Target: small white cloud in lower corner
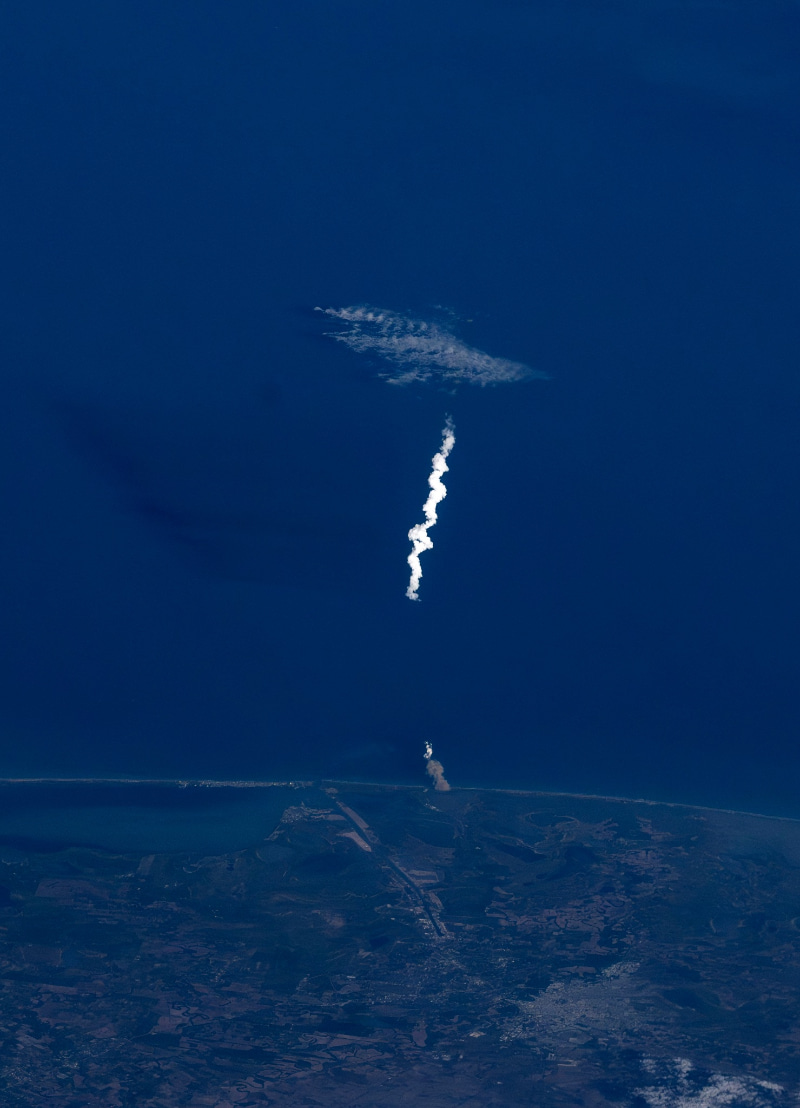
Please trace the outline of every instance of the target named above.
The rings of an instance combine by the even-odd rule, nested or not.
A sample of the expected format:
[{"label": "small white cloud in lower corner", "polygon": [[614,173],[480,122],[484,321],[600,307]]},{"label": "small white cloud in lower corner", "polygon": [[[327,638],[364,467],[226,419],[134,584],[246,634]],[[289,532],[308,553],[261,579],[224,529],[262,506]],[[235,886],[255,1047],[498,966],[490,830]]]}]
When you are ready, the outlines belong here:
[{"label": "small white cloud in lower corner", "polygon": [[649,1078],[654,1079],[654,1083],[638,1088],[634,1092],[652,1108],[776,1108],[784,1102],[784,1087],[774,1082],[712,1072],[695,1066],[691,1061],[681,1058],[662,1060],[646,1057],[641,1064]]}]

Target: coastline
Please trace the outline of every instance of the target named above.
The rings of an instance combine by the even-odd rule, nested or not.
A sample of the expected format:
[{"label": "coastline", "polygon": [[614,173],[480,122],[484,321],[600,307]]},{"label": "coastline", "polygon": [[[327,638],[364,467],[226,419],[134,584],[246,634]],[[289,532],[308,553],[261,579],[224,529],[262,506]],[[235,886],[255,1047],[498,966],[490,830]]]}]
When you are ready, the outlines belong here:
[{"label": "coastline", "polygon": [[[432,791],[427,784],[402,783],[331,778],[277,780],[245,779],[112,777],[0,777],[0,789],[4,786],[127,786],[180,788],[235,789],[323,789],[327,787],[362,789]],[[641,797],[541,789],[525,789],[489,786],[451,785],[451,792],[493,793],[501,795],[604,802],[681,809],[734,816],[743,816],[773,821],[800,823],[800,817],[765,813],[751,810],[672,800],[663,800]]]}]

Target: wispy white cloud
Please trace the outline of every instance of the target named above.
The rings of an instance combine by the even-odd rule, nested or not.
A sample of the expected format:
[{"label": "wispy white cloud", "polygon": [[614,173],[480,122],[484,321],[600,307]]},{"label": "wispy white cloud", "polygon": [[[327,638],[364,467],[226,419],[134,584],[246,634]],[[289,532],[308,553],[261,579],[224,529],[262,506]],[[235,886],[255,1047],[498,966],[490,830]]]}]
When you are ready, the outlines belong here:
[{"label": "wispy white cloud", "polygon": [[746,1076],[742,1077],[699,1070],[687,1059],[677,1058],[667,1061],[645,1058],[642,1066],[648,1075],[656,1079],[655,1083],[635,1090],[635,1094],[644,1100],[650,1108],[776,1108],[784,1099],[784,1088],[779,1084]]},{"label": "wispy white cloud", "polygon": [[447,491],[442,479],[443,474],[449,470],[446,460],[455,445],[454,424],[450,416],[446,416],[445,426],[442,431],[442,446],[432,459],[432,470],[428,480],[430,491],[423,507],[425,522],[416,525],[409,530],[408,536],[412,543],[412,550],[407,559],[412,574],[405,595],[412,600],[419,600],[418,591],[422,574],[420,554],[426,550],[432,549],[433,543],[428,534],[428,530],[437,523],[437,506],[445,498]]},{"label": "wispy white cloud", "polygon": [[329,336],[358,352],[376,355],[389,363],[390,368],[382,375],[392,383],[404,384],[438,378],[450,383],[463,382],[482,385],[512,382],[547,376],[522,363],[490,355],[465,343],[443,322],[419,320],[399,313],[362,306],[340,308],[315,308],[343,325],[343,330],[327,332]]}]

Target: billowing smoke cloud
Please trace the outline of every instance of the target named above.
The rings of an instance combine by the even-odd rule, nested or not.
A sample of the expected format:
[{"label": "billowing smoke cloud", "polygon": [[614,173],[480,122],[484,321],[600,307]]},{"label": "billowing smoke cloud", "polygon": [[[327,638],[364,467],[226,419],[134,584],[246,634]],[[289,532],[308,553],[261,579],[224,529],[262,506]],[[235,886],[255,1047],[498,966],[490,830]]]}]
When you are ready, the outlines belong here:
[{"label": "billowing smoke cloud", "polygon": [[412,600],[419,600],[418,590],[422,574],[420,555],[423,551],[432,549],[433,543],[428,534],[428,530],[437,523],[437,506],[445,498],[447,490],[441,478],[448,468],[446,461],[455,443],[454,423],[448,415],[442,433],[443,438],[440,451],[435,454],[432,460],[432,470],[428,480],[430,491],[423,507],[425,522],[416,525],[409,530],[408,536],[412,543],[412,551],[407,560],[412,573],[405,595]]},{"label": "billowing smoke cloud", "polygon": [[450,786],[445,778],[442,763],[432,758],[433,750],[431,742],[426,742],[425,746],[426,772],[433,778],[435,791],[450,791]]},{"label": "billowing smoke cloud", "polygon": [[439,378],[451,384],[462,382],[483,385],[518,381],[546,375],[522,363],[492,356],[462,342],[444,322],[431,322],[414,319],[399,313],[360,306],[337,309],[316,307],[316,310],[336,319],[345,326],[343,330],[326,333],[358,352],[375,354],[387,361],[391,368],[381,375],[392,383],[401,384]]}]

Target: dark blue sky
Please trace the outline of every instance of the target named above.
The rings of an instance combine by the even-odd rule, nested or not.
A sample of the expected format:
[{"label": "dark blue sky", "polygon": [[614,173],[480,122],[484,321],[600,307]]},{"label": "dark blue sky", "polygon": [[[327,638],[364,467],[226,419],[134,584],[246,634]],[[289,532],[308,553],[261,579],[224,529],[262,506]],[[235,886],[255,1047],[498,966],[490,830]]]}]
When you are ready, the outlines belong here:
[{"label": "dark blue sky", "polygon": [[[661,796],[795,813],[800,760],[800,502],[798,338],[800,15],[793,4],[436,2],[254,4],[11,0],[0,12],[4,405],[2,410],[2,773],[295,777],[325,775],[421,780],[423,741],[430,738],[453,781]],[[465,343],[546,371],[550,379],[486,389],[386,385],[376,361],[330,341],[315,307],[368,303],[424,318],[448,308]],[[405,600],[409,527],[417,522],[445,412],[453,413],[458,438],[418,605]]]}]

